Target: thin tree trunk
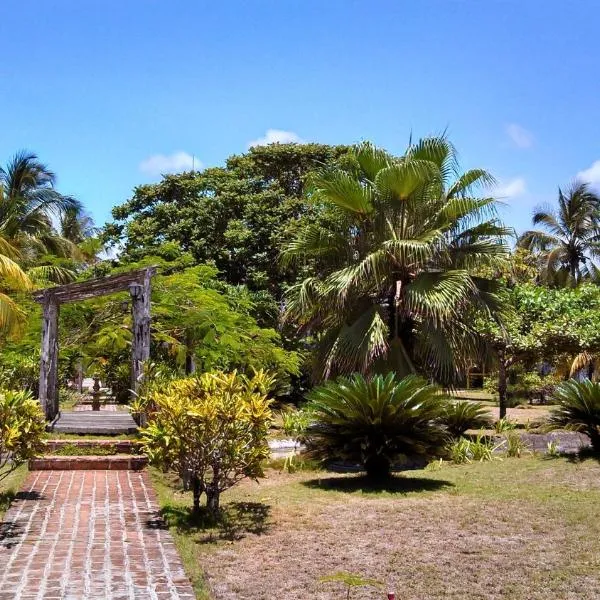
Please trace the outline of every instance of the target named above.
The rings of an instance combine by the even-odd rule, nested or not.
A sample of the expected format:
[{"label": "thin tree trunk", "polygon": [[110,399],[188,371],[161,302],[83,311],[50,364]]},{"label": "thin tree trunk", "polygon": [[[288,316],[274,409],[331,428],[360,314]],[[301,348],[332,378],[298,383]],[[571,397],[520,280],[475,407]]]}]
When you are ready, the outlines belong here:
[{"label": "thin tree trunk", "polygon": [[200,500],[203,489],[200,479],[197,477],[193,477],[192,481],[193,499],[193,512],[196,514],[200,512]]},{"label": "thin tree trunk", "polygon": [[506,417],[507,403],[507,365],[504,351],[498,351],[499,366],[498,383],[499,407],[499,418],[502,419]]},{"label": "thin tree trunk", "polygon": [[186,335],[186,350],[185,367],[185,371],[186,375],[191,375],[195,373],[196,367],[194,353],[194,348],[192,336],[189,332]]}]

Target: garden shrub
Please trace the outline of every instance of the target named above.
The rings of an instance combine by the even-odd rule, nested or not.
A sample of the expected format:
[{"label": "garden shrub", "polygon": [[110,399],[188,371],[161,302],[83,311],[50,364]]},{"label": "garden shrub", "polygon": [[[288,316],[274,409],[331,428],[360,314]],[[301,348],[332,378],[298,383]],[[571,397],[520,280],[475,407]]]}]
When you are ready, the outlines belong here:
[{"label": "garden shrub", "polygon": [[291,410],[285,410],[281,412],[284,433],[297,441],[301,441],[302,440],[311,421],[312,417],[309,411],[305,409],[293,409]]},{"label": "garden shrub", "polygon": [[23,390],[16,391],[6,390],[0,390],[0,480],[5,477],[22,463],[35,456],[43,448],[43,437],[45,430],[45,419],[39,403],[33,398],[30,392]]},{"label": "garden shrub", "polygon": [[488,408],[479,402],[464,401],[450,402],[444,409],[442,416],[442,422],[446,427],[453,438],[460,438],[468,429],[478,429],[492,427],[492,420]]},{"label": "garden shrub", "polygon": [[462,437],[452,442],[448,448],[448,453],[450,460],[456,464],[469,464],[473,462],[480,462],[489,461],[494,458],[494,453],[501,445],[494,445],[493,441],[488,437],[481,433],[473,440]]},{"label": "garden shrub", "polygon": [[360,374],[327,382],[308,393],[309,405],[313,420],[307,431],[307,455],[323,462],[339,459],[360,463],[370,479],[388,478],[393,463],[400,455],[430,458],[441,454],[448,435],[440,420],[447,400],[439,394],[438,388],[415,376],[398,379],[394,373],[366,378]]},{"label": "garden shrub", "polygon": [[177,473],[192,488],[194,512],[200,511],[200,497],[205,493],[207,507],[212,514],[218,511],[221,493],[245,477],[256,479],[262,474],[261,463],[269,457],[267,434],[272,421],[271,402],[267,394],[275,379],[261,371],[250,377],[241,374],[217,372],[204,374],[196,378],[189,378],[171,381],[162,391],[151,392],[151,400],[155,410],[150,415],[147,427],[141,431],[142,445],[151,462],[166,470]]},{"label": "garden shrub", "polygon": [[594,452],[600,452],[600,383],[585,380],[581,382],[572,380],[559,384],[554,391],[553,399],[558,405],[552,412],[550,418],[550,424],[555,427],[562,427],[582,432],[589,436]]}]

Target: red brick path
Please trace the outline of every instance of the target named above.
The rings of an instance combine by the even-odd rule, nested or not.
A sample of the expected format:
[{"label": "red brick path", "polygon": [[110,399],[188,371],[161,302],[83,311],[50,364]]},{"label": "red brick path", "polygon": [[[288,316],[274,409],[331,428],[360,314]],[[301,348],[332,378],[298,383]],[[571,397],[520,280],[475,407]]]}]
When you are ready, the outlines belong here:
[{"label": "red brick path", "polygon": [[29,474],[19,498],[10,508],[0,526],[0,600],[59,600],[126,600],[149,599],[191,600],[195,597],[170,534],[159,519],[155,496],[146,472],[115,471],[34,471]]}]

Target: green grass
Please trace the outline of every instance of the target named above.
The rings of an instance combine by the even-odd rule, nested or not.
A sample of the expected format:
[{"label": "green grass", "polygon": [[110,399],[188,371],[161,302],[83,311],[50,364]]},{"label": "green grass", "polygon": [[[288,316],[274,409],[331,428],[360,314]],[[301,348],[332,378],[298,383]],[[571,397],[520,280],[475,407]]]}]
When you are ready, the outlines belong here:
[{"label": "green grass", "polygon": [[163,515],[168,525],[183,562],[187,574],[191,581],[198,600],[210,600],[211,596],[206,585],[201,558],[201,549],[194,539],[194,521],[189,518],[190,495],[182,493],[177,490],[175,480],[150,467],[149,470]]},{"label": "green grass", "polygon": [[[278,596],[283,588],[289,598],[316,597],[328,591],[319,578],[344,570],[381,581],[396,582],[399,597],[461,600],[468,588],[470,599],[555,600],[571,598],[574,589],[582,600],[596,598],[597,573],[600,568],[600,522],[595,518],[600,502],[600,465],[596,459],[577,460],[529,455],[458,466],[435,463],[425,469],[406,472],[376,489],[362,476],[316,471],[284,472],[278,463],[259,484],[247,481],[223,494],[224,515],[218,522],[190,518],[191,495],[174,489],[170,478],[152,469],[151,474],[165,516],[200,600],[212,598],[207,581],[219,588],[214,598],[243,597],[249,600]],[[371,598],[366,591],[355,590],[351,598],[358,600]]]},{"label": "green grass", "polygon": [[138,439],[137,434],[126,434],[108,435],[104,434],[100,435],[88,434],[90,435],[78,434],[73,434],[53,432],[45,432],[45,439],[52,440],[83,440],[87,441],[102,440],[134,440]]},{"label": "green grass", "polygon": [[8,509],[11,503],[26,477],[28,472],[26,465],[22,465],[4,479],[0,480],[0,521]]}]

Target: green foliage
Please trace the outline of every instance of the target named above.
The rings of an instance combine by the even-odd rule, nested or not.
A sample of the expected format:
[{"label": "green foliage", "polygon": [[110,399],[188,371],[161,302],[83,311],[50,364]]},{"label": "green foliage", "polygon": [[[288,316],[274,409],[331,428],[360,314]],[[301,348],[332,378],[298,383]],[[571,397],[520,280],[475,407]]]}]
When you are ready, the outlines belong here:
[{"label": "green foliage", "polygon": [[516,423],[513,421],[505,417],[500,419],[494,424],[494,428],[495,432],[499,434],[505,432],[514,430],[516,427]]},{"label": "green foliage", "polygon": [[307,430],[307,441],[308,455],[323,462],[335,459],[340,459],[358,462],[366,471],[369,478],[378,479],[388,477],[394,460],[401,455],[431,457],[439,455],[445,442],[446,434],[440,420],[446,401],[439,393],[437,388],[412,375],[399,380],[393,372],[386,376],[378,375],[368,379],[359,374],[329,382],[315,388],[308,396],[309,402],[308,407],[314,421]]},{"label": "green foliage", "polygon": [[558,385],[553,395],[553,399],[558,406],[551,414],[550,424],[556,427],[562,427],[582,432],[588,435],[595,452],[600,452],[600,383],[585,380],[581,382],[571,380]]},{"label": "green foliage", "polygon": [[556,440],[552,440],[547,443],[546,454],[546,456],[550,458],[556,458],[560,457],[561,453],[560,454],[559,444]]},{"label": "green foliage", "polygon": [[505,436],[505,441],[506,455],[509,457],[516,457],[520,458],[523,452],[528,451],[528,446],[521,437],[518,432],[514,431],[509,431]]},{"label": "green foliage", "polygon": [[455,438],[460,438],[468,429],[476,429],[487,428],[492,425],[492,420],[488,408],[480,403],[469,401],[459,401],[448,403],[443,412],[442,421],[451,435]]},{"label": "green foliage", "polygon": [[278,298],[283,284],[295,281],[297,271],[281,265],[278,259],[280,248],[299,219],[310,219],[313,210],[305,200],[306,178],[317,167],[334,164],[343,159],[347,151],[346,147],[315,144],[276,144],[251,148],[246,154],[230,157],[225,166],[193,172],[165,176],[160,183],[136,187],[133,197],[112,211],[115,222],[106,227],[106,237],[122,247],[122,260],[134,262],[147,255],[164,252],[167,247],[177,254],[188,252],[196,263],[213,263],[224,280],[235,285],[244,284],[255,290],[268,290]]},{"label": "green foliage", "polygon": [[495,450],[496,452],[501,445],[494,445],[493,441],[482,433],[479,433],[475,440],[462,437],[452,442],[448,448],[449,459],[456,464],[469,464],[473,462],[481,462],[493,460]]},{"label": "green foliage", "polygon": [[347,589],[346,599],[350,599],[351,589],[357,587],[374,587],[381,588],[383,587],[383,583],[377,580],[370,578],[365,578],[358,574],[342,571],[319,578],[319,581],[323,583],[341,583],[345,585]]},{"label": "green foliage", "polygon": [[543,283],[560,287],[577,285],[586,279],[596,281],[598,277],[598,267],[594,260],[599,255],[597,250],[599,225],[600,197],[592,191],[589,184],[584,182],[575,182],[565,193],[559,188],[557,210],[537,209],[533,216],[533,224],[542,226],[543,230],[533,230],[525,232],[519,239],[519,245],[536,252],[539,263],[539,277]]},{"label": "green foliage", "polygon": [[290,409],[281,411],[281,416],[283,425],[283,429],[285,434],[292,437],[296,440],[302,439],[305,435],[306,431],[312,420],[312,416],[309,410],[303,409]]},{"label": "green foliage", "polygon": [[218,510],[220,493],[246,477],[257,478],[262,474],[261,463],[269,457],[267,436],[272,417],[268,392],[274,382],[273,378],[260,371],[250,378],[235,372],[228,374],[217,372],[204,374],[198,377],[172,381],[165,389],[155,391],[151,397],[155,408],[145,429],[141,430],[142,446],[152,462],[164,469],[177,473],[193,490],[195,511],[199,511],[201,494],[206,493],[208,509],[213,513]]},{"label": "green foliage", "polygon": [[474,269],[483,265],[495,266],[507,255],[505,236],[510,232],[495,218],[495,201],[488,197],[477,197],[475,191],[494,181],[487,172],[477,169],[459,175],[455,149],[445,137],[423,139],[409,147],[403,156],[395,157],[369,143],[363,143],[354,148],[351,155],[354,162],[351,168],[326,169],[314,176],[311,198],[324,214],[336,216],[301,228],[283,251],[285,264],[296,265],[309,261],[314,267],[304,281],[290,288],[287,300],[287,319],[299,325],[304,333],[315,335],[319,350],[315,360],[315,376],[323,378],[356,371],[367,374],[394,370],[402,375],[419,371],[434,376],[439,380],[453,380],[459,367],[465,368],[476,353],[475,334],[464,314],[469,310],[486,315],[497,313],[498,305],[494,280],[474,275]]},{"label": "green foliage", "polygon": [[43,446],[43,437],[45,430],[45,419],[38,402],[34,400],[29,392],[23,391],[0,390],[0,481],[21,464],[38,453]]}]

